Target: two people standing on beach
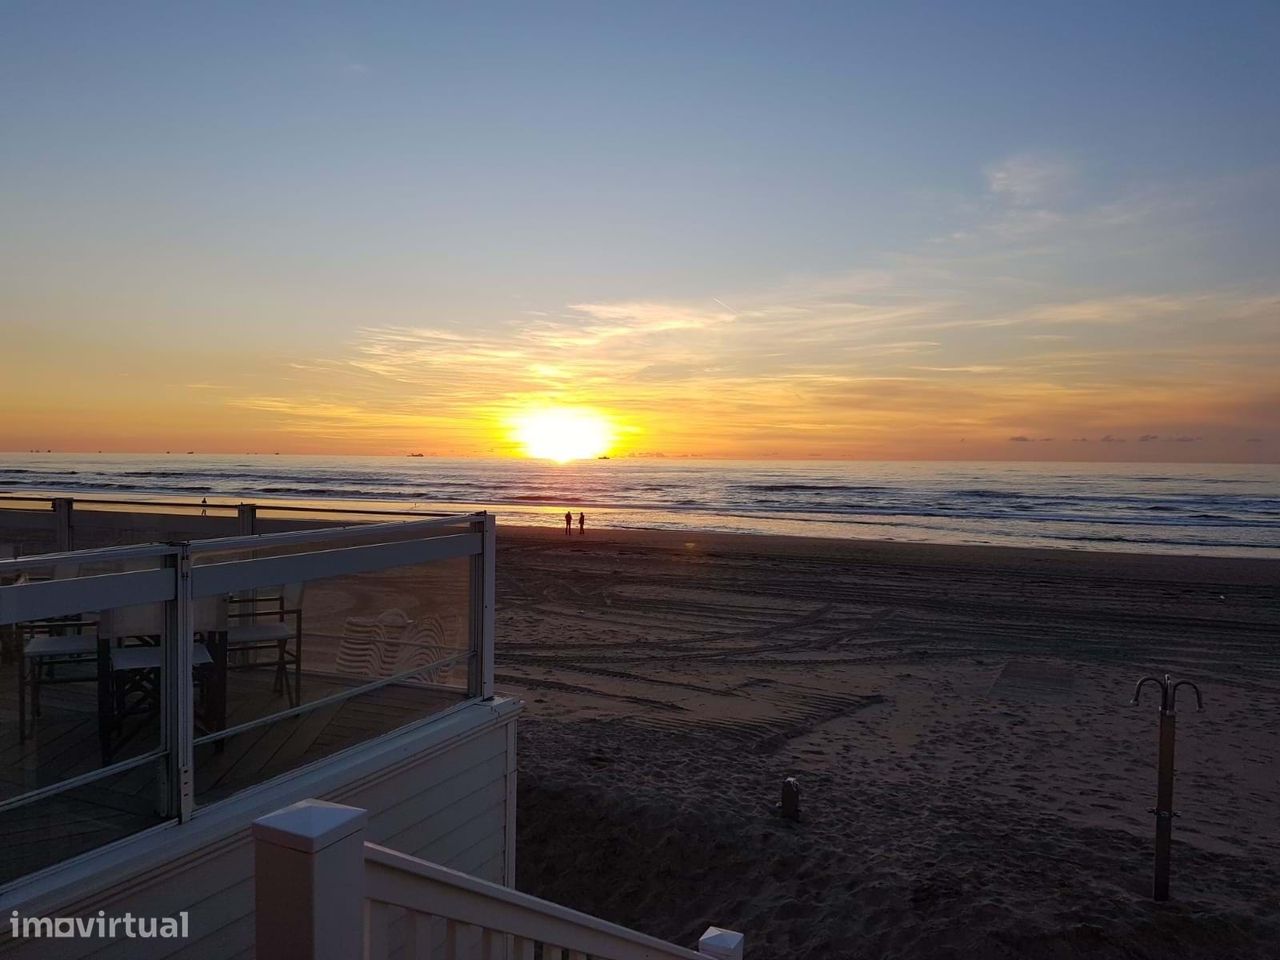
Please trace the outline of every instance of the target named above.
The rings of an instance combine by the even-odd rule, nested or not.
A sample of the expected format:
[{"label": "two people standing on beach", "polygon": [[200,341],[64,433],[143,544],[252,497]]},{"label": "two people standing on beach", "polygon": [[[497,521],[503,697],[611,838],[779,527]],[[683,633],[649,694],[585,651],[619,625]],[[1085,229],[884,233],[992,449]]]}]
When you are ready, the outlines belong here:
[{"label": "two people standing on beach", "polygon": [[[564,516],[565,522],[565,534],[570,535],[572,530],[573,516],[571,511],[567,511]],[[579,533],[581,535],[585,533],[585,514],[581,511],[578,516]]]}]

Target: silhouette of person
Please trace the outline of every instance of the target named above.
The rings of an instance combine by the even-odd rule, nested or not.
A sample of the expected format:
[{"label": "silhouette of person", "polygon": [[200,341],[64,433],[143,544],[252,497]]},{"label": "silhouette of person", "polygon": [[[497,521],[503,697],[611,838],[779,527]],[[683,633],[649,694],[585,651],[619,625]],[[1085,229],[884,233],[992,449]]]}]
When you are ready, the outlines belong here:
[{"label": "silhouette of person", "polygon": [[585,534],[585,514],[580,511],[578,519],[579,531],[580,535]]},{"label": "silhouette of person", "polygon": [[566,511],[565,518],[565,534],[568,535],[571,533],[572,521],[573,519],[571,511]]},{"label": "silhouette of person", "polygon": [[207,516],[207,497],[202,497],[201,504],[202,508],[201,512],[201,516]]}]

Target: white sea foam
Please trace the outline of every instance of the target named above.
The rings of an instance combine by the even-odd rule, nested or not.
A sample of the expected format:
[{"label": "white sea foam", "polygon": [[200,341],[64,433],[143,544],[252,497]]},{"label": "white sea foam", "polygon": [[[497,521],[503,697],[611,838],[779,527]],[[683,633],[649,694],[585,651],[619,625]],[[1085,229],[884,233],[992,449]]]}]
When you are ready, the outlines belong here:
[{"label": "white sea foam", "polygon": [[0,495],[37,491],[61,495],[320,502],[369,500],[407,508],[490,506],[510,521],[539,522],[567,507],[593,512],[593,525],[735,531],[1176,552],[1280,555],[1280,466],[1214,465],[972,463],[774,462],[638,459],[595,460],[559,465],[536,461],[417,458],[0,454]]}]

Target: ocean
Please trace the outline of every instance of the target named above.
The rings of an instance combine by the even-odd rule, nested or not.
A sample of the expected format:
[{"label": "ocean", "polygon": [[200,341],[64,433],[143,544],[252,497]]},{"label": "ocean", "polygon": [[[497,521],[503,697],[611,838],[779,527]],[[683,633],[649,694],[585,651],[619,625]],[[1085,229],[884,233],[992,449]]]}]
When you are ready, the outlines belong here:
[{"label": "ocean", "polygon": [[1232,465],[949,462],[764,462],[620,458],[558,464],[527,460],[459,460],[436,458],[265,456],[0,454],[0,497],[36,493],[84,498],[166,499],[299,504],[392,505],[403,510],[493,509],[504,522],[558,525],[565,509],[587,512],[589,527],[707,530],[912,541],[1247,556],[1280,556],[1280,465]]}]

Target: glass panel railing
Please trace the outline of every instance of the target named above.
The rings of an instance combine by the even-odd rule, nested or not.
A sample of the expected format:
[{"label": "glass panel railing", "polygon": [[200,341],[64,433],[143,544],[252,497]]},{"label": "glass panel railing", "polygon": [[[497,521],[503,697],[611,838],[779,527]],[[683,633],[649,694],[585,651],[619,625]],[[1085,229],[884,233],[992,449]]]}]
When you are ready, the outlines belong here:
[{"label": "glass panel railing", "polygon": [[449,514],[408,508],[401,510],[375,505],[336,501],[322,506],[316,505],[306,507],[265,504],[254,504],[255,532],[261,534],[274,534],[309,529],[337,529],[351,526],[395,522],[412,522],[434,518],[446,523],[459,520],[461,514]]},{"label": "glass panel railing", "polygon": [[2,496],[0,500],[0,560],[21,556],[53,552],[58,549],[57,525],[50,498],[29,498]]},{"label": "glass panel railing", "polygon": [[83,549],[151,543],[162,543],[236,536],[240,530],[236,506],[203,504],[77,502],[74,513],[74,544],[77,549]]},{"label": "glass panel railing", "polygon": [[212,582],[219,589],[197,603],[214,604],[220,659],[225,662],[224,719],[221,731],[196,729],[196,798],[202,803],[433,715],[460,703],[479,689],[476,657],[472,654],[473,560],[468,551],[480,548],[480,538],[464,526],[440,529],[387,529],[369,537],[369,531],[333,530],[304,543],[257,542],[252,552],[200,545],[193,579],[200,593]]},{"label": "glass panel railing", "polygon": [[174,791],[160,788],[169,783],[170,747],[164,737],[163,711],[172,709],[172,661],[176,579],[170,547],[105,555],[95,553],[33,557],[3,565],[9,582],[0,588],[0,608],[6,621],[0,628],[0,837],[5,849],[0,881],[48,865],[177,815]]},{"label": "glass panel railing", "polygon": [[23,575],[26,591],[47,597],[28,617],[6,626],[0,674],[0,801],[97,771],[106,766],[161,750],[160,713],[165,676],[164,661],[165,603],[102,602],[105,595],[125,599],[155,590],[158,584],[123,574],[162,571],[162,557],[119,561],[58,561],[46,567],[31,567]]},{"label": "glass panel railing", "polygon": [[0,809],[0,841],[5,853],[0,859],[0,883],[5,883],[44,868],[52,866],[170,819],[155,801],[160,792],[157,764],[146,764],[107,776],[92,783],[70,788],[28,804]]},{"label": "glass panel railing", "polygon": [[[308,674],[306,682],[342,695],[306,702],[302,711],[269,718],[220,739],[199,741],[195,748],[195,784],[197,804],[207,804],[264,781],[436,715],[466,700],[466,691],[460,680],[465,667],[454,654],[439,658],[429,657],[437,665],[369,688],[358,685],[354,676],[318,681]],[[241,684],[241,696],[250,693]]]},{"label": "glass panel railing", "polygon": [[[18,843],[13,870],[25,873],[181,813],[177,771],[191,762],[197,803],[210,801],[449,710],[484,693],[483,634],[488,519],[474,516],[402,522],[335,516],[332,526],[265,536],[241,536],[247,511],[211,508],[209,513],[147,514],[111,528],[111,538],[191,536],[208,520],[222,537],[181,545],[130,546],[0,560],[0,841]],[[174,756],[188,730],[195,744],[193,757]],[[193,565],[190,581],[180,579],[178,564],[189,549]],[[185,582],[194,592],[189,609],[177,594]],[[57,836],[57,824],[84,824]],[[75,513],[77,524],[93,511]]]}]

